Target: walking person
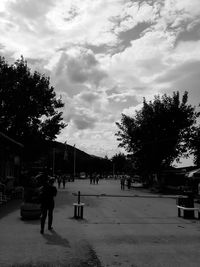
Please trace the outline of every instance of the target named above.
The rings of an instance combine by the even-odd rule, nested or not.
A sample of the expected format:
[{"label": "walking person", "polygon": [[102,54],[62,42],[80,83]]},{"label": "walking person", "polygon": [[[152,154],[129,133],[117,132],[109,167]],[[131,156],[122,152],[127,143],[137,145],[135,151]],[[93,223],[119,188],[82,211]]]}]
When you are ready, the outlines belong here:
[{"label": "walking person", "polygon": [[62,177],[63,189],[65,189],[65,184],[66,180],[65,182],[65,176]]},{"label": "walking person", "polygon": [[93,184],[97,183],[96,182],[96,173],[93,178]]},{"label": "walking person", "polygon": [[100,175],[98,174],[97,173],[96,177],[95,181],[96,179],[96,184],[100,183],[99,182]]},{"label": "walking person", "polygon": [[92,176],[92,183],[95,184],[96,177],[96,173],[93,173]]},{"label": "walking person", "polygon": [[124,190],[125,184],[125,177],[123,175],[120,180],[121,186],[121,190]]},{"label": "walking person", "polygon": [[58,188],[60,188],[61,184],[61,177],[59,175],[57,180],[58,184]]},{"label": "walking person", "polygon": [[90,178],[89,176],[90,180],[90,184],[92,184],[93,178],[91,172],[90,174]]},{"label": "walking person", "polygon": [[129,176],[127,179],[127,186],[129,190],[131,187],[131,178]]},{"label": "walking person", "polygon": [[52,224],[53,220],[54,199],[54,198],[57,194],[57,190],[55,186],[52,184],[54,184],[54,180],[53,178],[49,178],[51,179],[47,180],[41,190],[41,213],[42,211],[41,218],[41,228],[40,233],[42,234],[44,233],[45,223],[47,215],[48,213],[48,230],[53,230]]}]

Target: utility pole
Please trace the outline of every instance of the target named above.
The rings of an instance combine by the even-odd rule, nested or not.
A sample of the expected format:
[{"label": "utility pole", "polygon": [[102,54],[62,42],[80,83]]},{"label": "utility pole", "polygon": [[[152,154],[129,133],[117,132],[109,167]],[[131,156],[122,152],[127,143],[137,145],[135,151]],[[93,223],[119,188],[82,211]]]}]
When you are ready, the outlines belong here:
[{"label": "utility pole", "polygon": [[76,152],[75,143],[74,145],[74,178],[75,180],[76,168]]},{"label": "utility pole", "polygon": [[55,173],[55,148],[53,148],[53,161],[52,172],[53,177]]}]

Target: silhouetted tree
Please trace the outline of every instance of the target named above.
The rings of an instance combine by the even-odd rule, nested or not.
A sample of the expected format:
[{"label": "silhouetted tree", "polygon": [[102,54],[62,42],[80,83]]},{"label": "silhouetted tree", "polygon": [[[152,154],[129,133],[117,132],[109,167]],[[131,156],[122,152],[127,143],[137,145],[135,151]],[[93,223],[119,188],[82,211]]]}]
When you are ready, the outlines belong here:
[{"label": "silhouetted tree", "polygon": [[195,111],[195,107],[193,107],[187,103],[188,99],[188,93],[186,92],[182,95],[182,100],[179,99],[179,92],[174,92],[172,97],[165,94],[161,97],[159,96],[155,96],[153,101],[147,103],[144,97],[142,110],[137,111],[134,117],[127,116],[122,114],[121,122],[116,123],[119,129],[119,131],[115,134],[120,142],[119,146],[124,147],[127,151],[132,153],[135,167],[145,174],[158,173],[163,167],[171,165],[174,160],[188,155],[189,141],[195,129],[194,125],[199,114]]},{"label": "silhouetted tree", "polygon": [[200,166],[200,125],[199,125],[194,132],[193,136],[191,140],[191,148],[193,152],[194,157],[194,161],[195,165]]},{"label": "silhouetted tree", "polygon": [[32,141],[38,139],[54,140],[61,130],[66,126],[62,120],[62,112],[57,111],[64,106],[61,100],[56,98],[56,94],[53,87],[50,84],[50,79],[37,71],[33,72],[28,68],[27,63],[22,57],[13,64],[9,65],[2,56],[0,59],[0,129],[10,136],[24,143],[30,140]]},{"label": "silhouetted tree", "polygon": [[126,156],[122,153],[117,153],[119,154],[115,154],[112,158],[112,160],[111,158],[113,165],[114,163],[114,169],[116,174],[118,173],[122,173],[127,171],[128,160],[127,160]]}]

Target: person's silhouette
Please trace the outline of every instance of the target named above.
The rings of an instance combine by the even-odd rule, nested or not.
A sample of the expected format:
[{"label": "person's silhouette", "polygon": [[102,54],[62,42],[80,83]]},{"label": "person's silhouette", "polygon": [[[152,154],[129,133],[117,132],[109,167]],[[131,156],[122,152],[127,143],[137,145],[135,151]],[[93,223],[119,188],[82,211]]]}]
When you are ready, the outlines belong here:
[{"label": "person's silhouette", "polygon": [[48,213],[48,230],[52,230],[53,215],[54,203],[54,197],[56,196],[57,192],[57,190],[55,186],[53,186],[54,182],[54,179],[52,178],[45,182],[45,183],[41,191],[41,213],[42,211],[41,218],[41,228],[40,233],[43,234],[44,232],[45,223],[47,215]]}]

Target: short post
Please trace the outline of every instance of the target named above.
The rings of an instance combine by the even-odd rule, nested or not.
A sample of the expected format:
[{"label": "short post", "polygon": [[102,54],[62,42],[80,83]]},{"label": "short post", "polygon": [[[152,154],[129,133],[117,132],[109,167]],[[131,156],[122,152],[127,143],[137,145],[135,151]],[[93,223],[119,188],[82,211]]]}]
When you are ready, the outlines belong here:
[{"label": "short post", "polygon": [[[188,193],[186,200],[185,207],[192,208],[194,208],[194,198],[192,193]],[[194,210],[184,210],[184,214],[183,212],[184,218],[193,219],[195,215],[194,212]]]},{"label": "short post", "polygon": [[78,191],[78,204],[80,204],[80,191]]},{"label": "short post", "polygon": [[178,217],[181,217],[181,211],[179,207],[178,210]]},{"label": "short post", "polygon": [[73,204],[74,208],[74,218],[79,219],[83,219],[83,211],[84,203],[81,203],[80,200],[80,191],[78,191],[78,202]]}]

